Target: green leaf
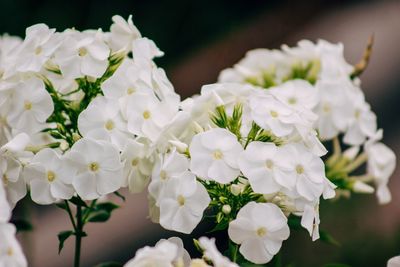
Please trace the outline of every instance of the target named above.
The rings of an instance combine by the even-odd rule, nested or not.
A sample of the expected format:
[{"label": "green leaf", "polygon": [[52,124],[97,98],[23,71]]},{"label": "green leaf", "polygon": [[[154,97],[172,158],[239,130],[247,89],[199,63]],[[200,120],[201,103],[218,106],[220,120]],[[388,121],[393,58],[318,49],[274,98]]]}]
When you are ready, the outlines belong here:
[{"label": "green leaf", "polygon": [[77,206],[79,206],[88,207],[86,203],[79,197],[73,196],[75,197],[72,197],[69,201]]},{"label": "green leaf", "polygon": [[123,196],[120,192],[117,191],[113,193],[123,201],[125,202],[126,200],[125,196]]},{"label": "green leaf", "polygon": [[328,233],[325,231],[321,230],[319,231],[320,233],[320,241],[336,246],[341,246],[339,242],[332,236]]},{"label": "green leaf", "polygon": [[116,262],[105,262],[107,263],[102,263],[95,266],[96,267],[122,267],[123,265],[123,264]]},{"label": "green leaf", "polygon": [[297,216],[291,215],[288,219],[288,224],[291,230],[292,229],[297,230],[302,229],[301,222],[301,218]]},{"label": "green leaf", "polygon": [[17,230],[17,232],[30,231],[34,230],[32,225],[29,221],[22,219],[16,219],[11,221],[15,226]]},{"label": "green leaf", "polygon": [[100,210],[98,211],[103,210],[107,212],[110,213],[114,210],[120,207],[120,206],[117,205],[111,202],[103,202],[105,203],[101,203],[97,204],[95,209]]},{"label": "green leaf", "polygon": [[70,231],[63,231],[58,234],[59,245],[59,249],[58,253],[60,254],[62,249],[63,249],[64,245],[64,243],[70,236],[74,234],[74,232],[69,230]]},{"label": "green leaf", "polygon": [[111,214],[111,213],[104,210],[102,210],[100,211],[92,213],[88,218],[88,221],[91,222],[104,222],[108,220],[110,218]]},{"label": "green leaf", "polygon": [[67,204],[66,206],[65,202],[62,202],[54,204],[59,208],[65,210],[67,210]]},{"label": "green leaf", "polygon": [[228,227],[229,223],[227,221],[223,221],[219,223],[213,228],[213,229],[208,232],[209,233],[215,232],[218,231],[226,230]]}]

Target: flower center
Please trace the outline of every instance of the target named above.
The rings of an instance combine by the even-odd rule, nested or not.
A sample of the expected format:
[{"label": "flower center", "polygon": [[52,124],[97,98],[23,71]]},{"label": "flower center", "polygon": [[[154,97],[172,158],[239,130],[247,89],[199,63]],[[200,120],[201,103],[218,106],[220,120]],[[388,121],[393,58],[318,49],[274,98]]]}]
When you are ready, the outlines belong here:
[{"label": "flower center", "polygon": [[131,162],[131,165],[135,167],[138,165],[139,161],[139,159],[138,158],[134,158]]},{"label": "flower center", "polygon": [[129,87],[126,92],[129,96],[130,95],[134,93],[135,91],[135,89],[131,87]]},{"label": "flower center", "polygon": [[161,180],[167,180],[168,176],[167,178],[167,173],[163,170],[161,170],[160,175]]},{"label": "flower center", "polygon": [[88,52],[86,48],[85,47],[81,47],[80,49],[79,47],[78,54],[81,58],[82,57],[88,54],[86,53]]},{"label": "flower center", "polygon": [[114,129],[115,127],[115,125],[113,121],[112,120],[108,120],[105,124],[105,128],[110,131]]},{"label": "flower center", "polygon": [[146,120],[150,118],[151,116],[151,115],[150,111],[146,110],[143,112],[143,118]]},{"label": "flower center", "polygon": [[3,174],[2,179],[3,183],[6,188],[7,184],[8,186],[9,180],[6,174]]},{"label": "flower center", "polygon": [[8,256],[12,256],[14,253],[13,249],[11,248],[13,247],[8,247],[7,252],[6,252]]},{"label": "flower center", "polygon": [[40,46],[36,47],[35,51],[35,55],[40,55],[42,52],[42,48],[43,47]]},{"label": "flower center", "polygon": [[99,164],[97,162],[93,162],[89,164],[89,169],[94,172],[98,171],[99,167]]},{"label": "flower center", "polygon": [[24,109],[27,110],[31,110],[32,108],[32,103],[29,101],[25,101],[24,104]]},{"label": "flower center", "polygon": [[278,117],[278,113],[275,111],[271,110],[270,113],[271,117],[276,118]]},{"label": "flower center", "polygon": [[330,113],[331,111],[331,107],[328,103],[324,103],[322,108],[325,113]]},{"label": "flower center", "polygon": [[184,196],[180,195],[177,197],[177,201],[180,206],[184,206],[185,204],[185,200]]},{"label": "flower center", "polygon": [[354,114],[355,118],[358,119],[359,119],[361,114],[360,110],[356,110]]},{"label": "flower center", "polygon": [[295,105],[297,103],[297,99],[295,97],[291,97],[288,99],[288,103],[292,105]]},{"label": "flower center", "polygon": [[267,229],[265,227],[262,227],[258,228],[256,232],[259,237],[264,237],[267,233]]},{"label": "flower center", "polygon": [[265,163],[265,164],[268,169],[272,169],[274,165],[273,161],[271,160],[267,160]]},{"label": "flower center", "polygon": [[52,171],[48,171],[47,174],[47,179],[49,182],[53,182],[55,180],[56,176],[54,172]]},{"label": "flower center", "polygon": [[223,153],[218,149],[214,151],[213,154],[213,158],[216,160],[221,160],[223,157]]},{"label": "flower center", "polygon": [[296,168],[297,175],[298,173],[299,175],[304,173],[304,167],[302,165],[297,165]]}]

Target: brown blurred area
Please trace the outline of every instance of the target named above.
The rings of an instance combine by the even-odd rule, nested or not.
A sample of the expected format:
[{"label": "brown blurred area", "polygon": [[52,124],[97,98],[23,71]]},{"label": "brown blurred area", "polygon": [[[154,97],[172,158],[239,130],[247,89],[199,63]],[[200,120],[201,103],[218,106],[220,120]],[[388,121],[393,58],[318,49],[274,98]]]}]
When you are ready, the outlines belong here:
[{"label": "brown blurred area", "polygon": [[[219,33],[202,41],[202,36],[197,36],[198,43],[192,44],[181,54],[179,48],[170,49],[169,60],[159,62],[161,66],[165,63],[166,71],[178,93],[185,97],[198,93],[202,85],[215,82],[220,71],[234,64],[250,49],[263,47],[268,48],[277,48],[283,43],[294,45],[298,40],[307,39],[316,40],[320,38],[333,42],[344,42],[345,56],[349,62],[356,63],[360,58],[368,38],[371,34],[375,34],[375,45],[370,65],[362,77],[362,85],[367,98],[378,117],[378,125],[384,129],[384,142],[400,156],[400,143],[398,138],[400,131],[400,1],[334,1],[312,0],[310,1],[275,1],[270,5],[263,5],[255,1],[249,1],[249,5],[260,5],[259,9],[240,19],[240,23],[232,23],[235,17],[230,17],[229,29],[224,30],[224,14],[220,14],[221,20],[214,19],[219,15],[212,14],[214,24],[218,24]],[[390,181],[390,188],[393,195],[392,204],[380,207],[373,195],[358,196],[333,202],[324,203],[321,207],[321,228],[328,230],[341,244],[340,248],[318,242],[313,243],[305,233],[293,233],[291,239],[285,243],[283,251],[285,263],[297,263],[293,266],[321,266],[325,263],[336,262],[345,263],[351,266],[385,266],[387,258],[400,254],[400,167]],[[137,248],[146,245],[153,245],[159,238],[173,236],[177,234],[162,230],[160,226],[153,224],[147,217],[147,200],[145,194],[133,195],[124,192],[128,199],[125,203],[115,200],[123,206],[116,211],[108,223],[87,225],[88,237],[84,239],[82,257],[84,266],[92,266],[101,262],[114,260],[124,262],[133,256]],[[72,266],[73,240],[68,240],[61,256],[57,254],[58,246],[57,233],[71,228],[66,214],[61,210],[54,207],[42,207],[34,206],[32,215],[35,231],[22,236],[32,267]],[[196,10],[182,8],[176,11],[182,22]],[[105,8],[115,1],[109,3],[92,1],[89,7],[104,4]],[[209,23],[206,16],[202,16],[198,23]],[[185,26],[184,30],[197,31],[196,27]],[[134,3],[131,10],[122,11],[135,14]],[[212,4],[205,14],[214,12]],[[164,42],[177,42],[171,39],[165,38]],[[151,1],[156,9],[158,2]],[[143,19],[140,23],[145,23],[149,19]]]}]

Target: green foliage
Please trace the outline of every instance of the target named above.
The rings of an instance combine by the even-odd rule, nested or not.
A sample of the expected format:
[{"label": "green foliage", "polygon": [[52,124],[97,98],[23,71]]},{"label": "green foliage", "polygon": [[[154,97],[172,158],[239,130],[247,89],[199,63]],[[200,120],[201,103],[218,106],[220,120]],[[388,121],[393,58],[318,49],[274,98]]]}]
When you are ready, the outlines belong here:
[{"label": "green foliage", "polygon": [[74,235],[74,231],[69,230],[67,231],[63,231],[58,234],[59,246],[59,248],[58,253],[60,254],[64,246],[65,241],[71,236]]},{"label": "green foliage", "polygon": [[307,81],[311,83],[311,84],[315,84],[316,81],[321,68],[320,64],[321,64],[319,60],[313,60],[315,61],[303,62],[299,62],[293,65],[291,71],[283,80],[283,82],[296,79],[302,79]]},{"label": "green foliage", "polygon": [[[242,192],[238,195],[234,195],[231,191],[231,185],[226,185],[211,181],[207,181],[199,180],[205,187],[210,195],[211,201],[209,208],[209,215],[206,217],[212,219],[215,223],[215,227],[209,231],[211,232],[220,231],[226,230],[229,226],[229,222],[236,218],[237,214],[241,208],[251,201],[255,201],[259,202],[264,200],[263,199],[262,195],[254,193],[249,185],[246,186]],[[224,205],[229,205],[231,209],[230,213],[226,214],[222,211]],[[237,179],[231,184],[235,184],[239,183],[239,179]]]},{"label": "green foliage", "polygon": [[241,138],[241,134],[240,131],[242,123],[242,118],[243,108],[241,104],[237,104],[236,106],[235,104],[232,114],[232,116],[228,116],[226,112],[225,107],[221,105],[216,108],[215,112],[216,113],[211,116],[211,120],[214,124],[220,128],[224,128],[228,130],[237,136],[238,140],[242,139]]},{"label": "green foliage", "polygon": [[282,145],[283,144],[283,140],[277,137],[270,132],[266,131],[259,126],[254,122],[252,122],[252,126],[248,134],[246,139],[245,148],[246,148],[248,144],[254,141],[267,142],[271,142],[278,146]]},{"label": "green foliage", "polygon": [[31,231],[33,230],[33,226],[29,221],[22,219],[14,219],[10,222],[15,225],[17,232]]}]

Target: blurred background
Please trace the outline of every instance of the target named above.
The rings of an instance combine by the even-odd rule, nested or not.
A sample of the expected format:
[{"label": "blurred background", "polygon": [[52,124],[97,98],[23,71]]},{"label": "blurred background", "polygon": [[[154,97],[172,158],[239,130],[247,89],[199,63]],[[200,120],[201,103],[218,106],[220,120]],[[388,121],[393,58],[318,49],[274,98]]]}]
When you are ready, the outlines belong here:
[{"label": "blurred background", "polygon": [[[273,0],[248,0],[244,1],[224,0],[183,1],[165,0],[160,1],[152,0],[141,1],[129,0],[74,0],[66,1],[44,0],[0,0],[0,32],[23,36],[26,27],[41,22],[61,30],[71,26],[80,30],[90,28],[102,28],[108,31],[112,15],[119,14],[126,18],[133,13],[133,20],[143,35],[154,40],[166,55],[156,62],[165,69],[176,90],[184,98],[200,91],[201,85],[215,82],[220,71],[238,61],[247,50],[260,47],[277,48],[283,43],[291,45],[302,39],[326,39],[332,42],[344,42],[346,59],[355,64],[360,58],[369,36],[375,33],[375,45],[369,68],[362,76],[363,86],[367,99],[378,116],[379,126],[384,128],[385,136],[384,141],[400,156],[400,51],[400,1],[314,0],[305,1]],[[370,195],[353,197],[349,200],[322,203],[321,212],[321,228],[330,232],[341,246],[334,246],[319,242],[312,242],[304,231],[294,232],[283,248],[283,263],[303,267],[322,266],[327,263],[343,263],[352,266],[376,267],[385,266],[387,259],[400,253],[400,167],[389,182],[394,199],[390,205],[379,206],[374,196]],[[92,266],[105,261],[125,262],[133,256],[138,247],[153,245],[158,239],[176,235],[147,220],[147,202],[145,194],[129,196],[126,192],[127,200],[106,224],[90,224],[83,245],[83,266]],[[66,214],[57,208],[32,206],[32,215],[35,231],[22,236],[32,267],[66,267],[72,265],[73,239],[67,241],[65,249],[58,255],[57,233],[71,228]],[[190,239],[184,239],[189,247]]]}]

